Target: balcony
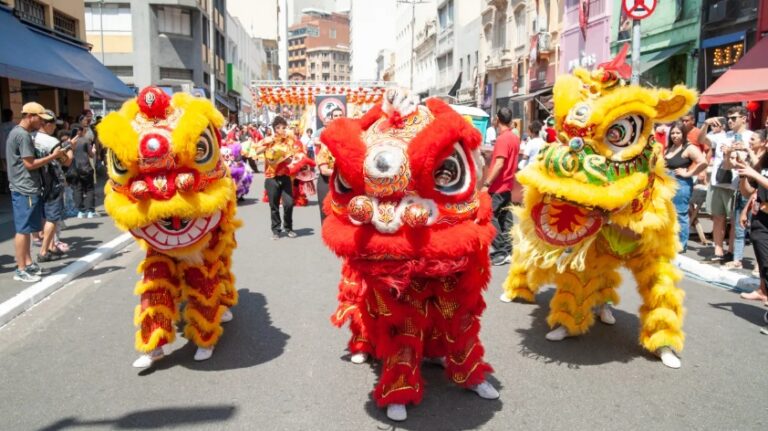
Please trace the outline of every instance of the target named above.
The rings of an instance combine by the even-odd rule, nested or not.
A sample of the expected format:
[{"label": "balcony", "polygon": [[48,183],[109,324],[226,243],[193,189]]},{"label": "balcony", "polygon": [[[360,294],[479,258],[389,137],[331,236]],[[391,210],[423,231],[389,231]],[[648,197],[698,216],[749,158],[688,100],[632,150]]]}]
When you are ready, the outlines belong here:
[{"label": "balcony", "polygon": [[551,33],[545,32],[539,32],[537,36],[538,42],[538,50],[540,55],[546,55],[550,54],[553,49],[553,45],[552,40]]},{"label": "balcony", "polygon": [[511,52],[508,48],[504,47],[493,47],[486,61],[486,68],[489,70],[494,70],[506,68],[511,68],[512,61],[512,57]]}]

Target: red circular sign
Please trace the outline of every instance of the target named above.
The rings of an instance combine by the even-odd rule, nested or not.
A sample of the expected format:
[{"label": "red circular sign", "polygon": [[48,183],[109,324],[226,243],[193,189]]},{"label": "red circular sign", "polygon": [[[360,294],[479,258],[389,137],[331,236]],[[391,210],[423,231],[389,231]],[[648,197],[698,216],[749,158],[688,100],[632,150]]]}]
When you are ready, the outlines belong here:
[{"label": "red circular sign", "polygon": [[627,16],[635,20],[641,20],[649,17],[654,11],[659,0],[622,0],[622,7]]}]

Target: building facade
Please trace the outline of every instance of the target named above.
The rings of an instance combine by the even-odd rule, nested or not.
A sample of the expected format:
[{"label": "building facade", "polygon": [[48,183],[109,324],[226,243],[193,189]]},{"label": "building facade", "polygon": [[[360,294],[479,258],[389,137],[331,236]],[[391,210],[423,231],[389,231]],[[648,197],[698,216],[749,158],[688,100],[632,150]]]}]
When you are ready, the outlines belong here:
[{"label": "building facade", "polygon": [[[701,26],[700,20],[702,4],[702,0],[688,0],[684,1],[660,1],[651,16],[641,21],[641,83],[658,87],[671,87],[677,84],[684,84],[696,89],[698,81],[699,41]],[[621,0],[613,0],[612,39],[611,47],[614,54],[626,43],[631,43],[632,22],[622,10]]]},{"label": "building facade", "polygon": [[316,82],[327,81],[346,81],[350,79],[349,15],[345,13],[329,13],[321,11],[305,11],[300,23],[289,28],[288,47],[288,81],[300,81],[307,80]]},{"label": "building facade", "polygon": [[611,18],[614,5],[612,0],[590,0],[584,27],[580,23],[580,8],[585,0],[564,0],[564,16],[561,43],[561,59],[558,70],[559,73],[570,73],[576,66],[591,70],[597,65],[607,61],[611,58],[610,44],[611,38]]},{"label": "building facade", "polygon": [[226,0],[141,0],[126,2],[107,0],[103,2],[86,1],[86,31],[88,42],[92,44],[96,55],[100,56],[103,43],[105,65],[130,86],[141,88],[148,85],[158,85],[170,94],[177,91],[193,92],[211,98],[211,75],[215,78],[215,99],[217,107],[225,113],[237,111],[236,101],[227,95],[226,76]]},{"label": "building facade", "polygon": [[[418,34],[426,27],[428,22],[436,22],[436,7],[434,3],[402,2],[397,2],[395,9],[395,73],[395,80],[398,86],[412,89],[421,94],[434,92],[434,73],[428,73],[431,66],[429,62],[429,47],[423,47],[421,56],[422,64],[421,72],[416,71],[417,61],[414,61],[414,51],[416,50]],[[436,32],[436,27],[431,31]],[[420,79],[424,80],[417,84]]]},{"label": "building facade", "polygon": [[18,119],[23,104],[32,101],[37,101],[66,119],[73,120],[86,108],[90,108],[90,100],[95,97],[113,99],[121,101],[132,96],[131,90],[122,83],[89,52],[91,46],[86,43],[85,20],[85,9],[82,1],[70,0],[13,0],[0,2],[0,71],[0,107],[11,109]]},{"label": "building facade", "polygon": [[[701,40],[699,50],[698,86],[703,90],[711,85],[742,57],[748,50],[755,46],[760,36],[758,25],[758,10],[761,0],[703,0],[701,23]],[[717,106],[710,110],[710,115],[724,115],[729,106]]]}]

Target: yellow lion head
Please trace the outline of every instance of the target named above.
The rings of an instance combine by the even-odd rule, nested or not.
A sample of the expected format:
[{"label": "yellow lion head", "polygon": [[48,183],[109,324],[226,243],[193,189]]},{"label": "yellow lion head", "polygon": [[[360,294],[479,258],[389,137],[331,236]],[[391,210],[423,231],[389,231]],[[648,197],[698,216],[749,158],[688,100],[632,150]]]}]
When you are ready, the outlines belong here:
[{"label": "yellow lion head", "polygon": [[220,134],[218,130],[225,120],[209,101],[178,92],[171,98],[158,88],[148,87],[140,92],[136,99],[125,102],[120,111],[107,115],[97,129],[101,141],[107,149],[107,161],[109,181],[105,189],[105,208],[120,228],[128,230],[136,237],[146,241],[151,248],[170,254],[182,254],[199,249],[207,243],[211,232],[221,221],[225,210],[234,199],[234,186],[220,158]]}]

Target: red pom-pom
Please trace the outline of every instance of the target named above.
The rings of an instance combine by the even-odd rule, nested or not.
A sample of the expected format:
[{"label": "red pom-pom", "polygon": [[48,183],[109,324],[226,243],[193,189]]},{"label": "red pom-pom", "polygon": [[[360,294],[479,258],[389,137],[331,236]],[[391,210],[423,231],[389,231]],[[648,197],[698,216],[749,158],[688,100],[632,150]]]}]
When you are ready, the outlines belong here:
[{"label": "red pom-pom", "polygon": [[556,130],[553,128],[547,128],[546,131],[546,142],[548,143],[552,143],[556,141]]},{"label": "red pom-pom", "polygon": [[164,119],[167,117],[170,106],[170,97],[162,90],[156,87],[146,87],[137,95],[137,103],[142,114],[149,119]]},{"label": "red pom-pom", "polygon": [[759,102],[755,101],[751,101],[746,104],[746,109],[750,112],[755,112],[759,109],[760,105]]},{"label": "red pom-pom", "polygon": [[699,103],[699,108],[705,111],[706,111],[712,106],[709,104],[703,103]]}]

